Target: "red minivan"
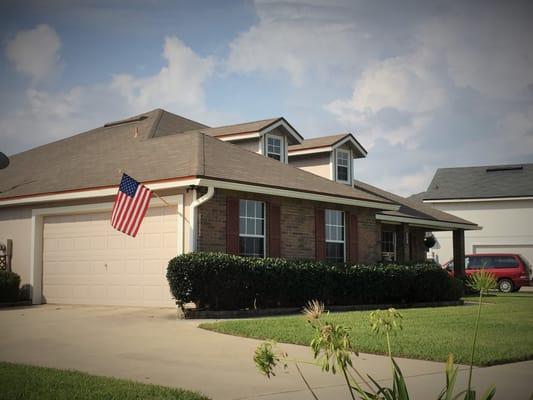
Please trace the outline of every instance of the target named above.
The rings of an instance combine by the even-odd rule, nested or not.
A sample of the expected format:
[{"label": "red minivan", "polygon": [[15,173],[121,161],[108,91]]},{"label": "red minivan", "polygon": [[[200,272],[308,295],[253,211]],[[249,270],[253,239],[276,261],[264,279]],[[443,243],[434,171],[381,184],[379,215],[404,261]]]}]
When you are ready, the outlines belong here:
[{"label": "red minivan", "polygon": [[[522,256],[517,254],[497,253],[491,253],[489,254],[470,254],[465,256],[465,272],[467,276],[481,269],[487,270],[494,274],[498,282],[498,289],[502,292],[507,293],[517,291],[523,286],[530,286],[532,274],[532,268],[528,261]],[[447,269],[449,273],[453,275],[453,259],[442,266]]]}]

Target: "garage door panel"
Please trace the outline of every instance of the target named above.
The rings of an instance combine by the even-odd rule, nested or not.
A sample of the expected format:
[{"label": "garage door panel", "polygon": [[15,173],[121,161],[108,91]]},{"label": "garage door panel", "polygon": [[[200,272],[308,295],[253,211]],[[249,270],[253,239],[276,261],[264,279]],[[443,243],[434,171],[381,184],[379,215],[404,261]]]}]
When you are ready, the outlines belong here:
[{"label": "garage door panel", "polygon": [[109,213],[101,213],[81,215],[66,215],[45,217],[43,237],[43,294],[47,302],[52,303],[153,306],[172,306],[174,303],[171,298],[166,280],[166,267],[169,259],[177,254],[177,216],[175,210],[169,207],[156,207],[148,210],[146,217],[136,238],[132,238],[113,229],[109,222]]}]

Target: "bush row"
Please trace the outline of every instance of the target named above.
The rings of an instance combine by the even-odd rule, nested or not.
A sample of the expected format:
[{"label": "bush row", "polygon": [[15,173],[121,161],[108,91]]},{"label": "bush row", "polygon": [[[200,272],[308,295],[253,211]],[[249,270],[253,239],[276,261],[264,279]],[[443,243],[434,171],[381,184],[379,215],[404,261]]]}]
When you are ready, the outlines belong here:
[{"label": "bush row", "polygon": [[172,294],[179,304],[194,302],[200,308],[215,310],[230,310],[281,307],[298,307],[304,305],[309,299],[319,299],[327,305],[345,305],[399,303],[457,300],[462,296],[462,287],[458,281],[452,278],[441,268],[423,263],[408,266],[387,264],[365,265],[333,265],[322,262],[303,260],[291,260],[279,258],[248,258],[219,253],[190,253],[176,257],[169,261],[167,276]]},{"label": "bush row", "polygon": [[20,276],[14,272],[0,271],[0,302],[10,302],[17,301],[18,299],[20,280]]}]

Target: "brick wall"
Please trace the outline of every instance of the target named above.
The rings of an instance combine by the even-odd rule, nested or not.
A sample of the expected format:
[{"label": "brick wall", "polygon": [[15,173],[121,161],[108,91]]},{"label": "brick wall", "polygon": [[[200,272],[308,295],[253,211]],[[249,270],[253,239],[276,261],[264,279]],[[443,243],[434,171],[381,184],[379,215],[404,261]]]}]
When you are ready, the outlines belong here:
[{"label": "brick wall", "polygon": [[352,212],[358,214],[359,234],[359,261],[363,263],[370,263],[378,261],[380,254],[380,247],[377,241],[380,234],[375,219],[375,210],[366,208],[342,206],[331,204],[289,198],[215,189],[215,197],[200,206],[198,211],[199,225],[197,238],[199,251],[226,251],[226,200],[228,195],[242,199],[251,199],[261,201],[274,201],[280,203],[281,221],[281,256],[288,258],[308,258],[313,259],[315,255],[315,235],[314,228],[316,207],[336,209]]}]

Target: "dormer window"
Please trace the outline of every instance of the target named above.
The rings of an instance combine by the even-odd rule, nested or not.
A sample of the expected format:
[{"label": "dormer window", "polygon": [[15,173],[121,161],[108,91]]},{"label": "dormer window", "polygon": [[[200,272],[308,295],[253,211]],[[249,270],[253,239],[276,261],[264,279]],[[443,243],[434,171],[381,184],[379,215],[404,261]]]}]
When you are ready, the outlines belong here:
[{"label": "dormer window", "polygon": [[343,183],[350,183],[350,152],[346,150],[338,149],[336,151],[336,181]]},{"label": "dormer window", "polygon": [[266,153],[267,157],[283,162],[285,162],[286,158],[286,154],[284,143],[284,138],[279,136],[266,135]]}]

